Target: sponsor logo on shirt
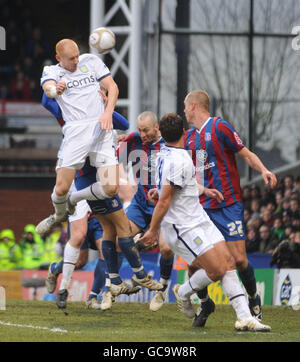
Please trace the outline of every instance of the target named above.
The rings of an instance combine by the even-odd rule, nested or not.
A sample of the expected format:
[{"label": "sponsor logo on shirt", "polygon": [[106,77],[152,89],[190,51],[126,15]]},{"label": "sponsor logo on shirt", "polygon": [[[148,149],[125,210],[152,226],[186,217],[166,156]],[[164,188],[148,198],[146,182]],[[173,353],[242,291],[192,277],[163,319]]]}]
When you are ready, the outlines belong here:
[{"label": "sponsor logo on shirt", "polygon": [[234,136],[237,143],[237,144],[242,145],[243,145],[243,142],[242,141],[236,132],[234,132]]},{"label": "sponsor logo on shirt", "polygon": [[67,82],[67,88],[69,89],[73,88],[84,87],[96,82],[97,81],[93,74],[91,75],[86,77],[78,79],[79,80],[74,80]]},{"label": "sponsor logo on shirt", "polygon": [[203,171],[211,168],[216,166],[215,163],[216,162],[211,162],[207,164],[202,166],[198,166],[196,167],[196,171]]},{"label": "sponsor logo on shirt", "polygon": [[208,155],[206,151],[202,149],[200,151],[199,149],[196,153],[196,156],[199,161],[203,162],[207,159]]}]

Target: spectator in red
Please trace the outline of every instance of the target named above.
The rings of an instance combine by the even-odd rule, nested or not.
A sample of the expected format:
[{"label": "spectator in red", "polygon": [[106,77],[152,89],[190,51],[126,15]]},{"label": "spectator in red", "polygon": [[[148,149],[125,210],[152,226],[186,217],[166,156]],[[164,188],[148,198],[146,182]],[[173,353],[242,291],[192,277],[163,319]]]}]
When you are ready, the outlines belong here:
[{"label": "spectator in red", "polygon": [[32,96],[30,89],[30,83],[29,79],[25,77],[23,72],[17,72],[16,77],[12,80],[11,87],[11,95],[13,100],[31,100],[31,96]]}]

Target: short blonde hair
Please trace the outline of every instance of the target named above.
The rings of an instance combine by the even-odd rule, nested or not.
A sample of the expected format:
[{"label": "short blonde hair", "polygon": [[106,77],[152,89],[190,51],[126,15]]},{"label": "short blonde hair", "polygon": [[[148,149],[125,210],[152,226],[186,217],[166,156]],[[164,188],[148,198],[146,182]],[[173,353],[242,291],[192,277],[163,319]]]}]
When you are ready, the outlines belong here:
[{"label": "short blonde hair", "polygon": [[205,91],[201,90],[195,90],[188,93],[185,100],[191,103],[195,103],[197,104],[199,108],[203,108],[207,111],[209,112],[210,104],[210,100],[208,95]]}]

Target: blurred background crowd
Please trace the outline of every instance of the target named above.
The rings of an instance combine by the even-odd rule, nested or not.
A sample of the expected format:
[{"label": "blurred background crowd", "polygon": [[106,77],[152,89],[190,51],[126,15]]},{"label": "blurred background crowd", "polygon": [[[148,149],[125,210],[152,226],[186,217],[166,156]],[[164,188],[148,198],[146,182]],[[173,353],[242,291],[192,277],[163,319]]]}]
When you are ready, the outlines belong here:
[{"label": "blurred background crowd", "polygon": [[[13,7],[6,1],[1,1],[1,25],[5,26],[6,34],[6,40],[8,51],[2,52],[0,60],[0,98],[4,100],[17,100],[36,101],[40,102],[41,98],[41,88],[39,84],[42,69],[44,65],[52,63],[50,59],[51,47],[41,28],[36,22],[30,10],[19,1],[14,2]],[[18,26],[22,23],[22,27]]]},{"label": "blurred background crowd", "polygon": [[[270,266],[294,268],[300,268],[300,177],[295,178],[289,174],[279,181],[278,187],[274,190],[269,190],[264,187],[262,188],[255,184],[243,187],[243,196],[245,224],[247,233],[246,238],[246,253],[265,253],[272,254]],[[5,229],[0,232],[0,270],[27,269],[47,269],[51,262],[61,260],[67,237],[66,225],[62,224],[54,227],[49,234],[42,238],[36,233],[34,225],[29,224],[24,227],[23,237],[19,240],[15,240],[14,231],[10,229]]]},{"label": "blurred background crowd", "polygon": [[247,234],[246,237],[246,249],[247,253],[259,252],[272,254],[271,266],[275,265],[278,267],[300,267],[300,177],[295,178],[291,175],[287,175],[279,182],[278,186],[275,190],[261,189],[255,184],[243,187],[243,201],[245,209],[244,216]]},{"label": "blurred background crowd", "polygon": [[62,259],[64,248],[67,241],[67,234],[65,226],[62,224],[57,225],[46,235],[42,238],[35,230],[35,225],[31,224],[27,224],[24,228],[24,232],[20,240],[16,240],[14,231],[11,229],[4,229],[0,231],[0,270],[40,269],[47,269],[52,262],[56,262]]}]

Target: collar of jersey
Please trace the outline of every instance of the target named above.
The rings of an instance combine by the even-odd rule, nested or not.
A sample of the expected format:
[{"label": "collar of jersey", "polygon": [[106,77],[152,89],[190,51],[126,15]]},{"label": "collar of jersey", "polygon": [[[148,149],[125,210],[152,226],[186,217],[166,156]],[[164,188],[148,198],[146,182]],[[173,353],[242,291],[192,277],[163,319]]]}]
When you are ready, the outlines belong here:
[{"label": "collar of jersey", "polygon": [[202,128],[198,129],[196,127],[196,131],[199,133],[201,133],[202,130],[206,125],[212,117],[208,117],[208,118],[201,127]]}]

